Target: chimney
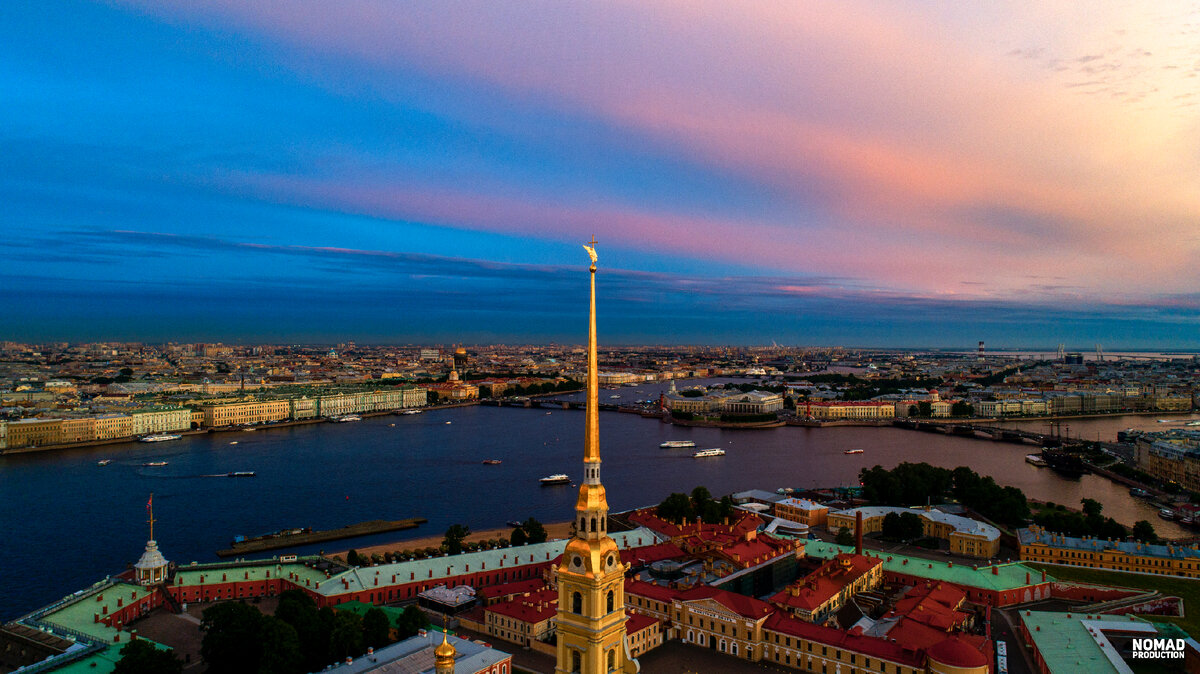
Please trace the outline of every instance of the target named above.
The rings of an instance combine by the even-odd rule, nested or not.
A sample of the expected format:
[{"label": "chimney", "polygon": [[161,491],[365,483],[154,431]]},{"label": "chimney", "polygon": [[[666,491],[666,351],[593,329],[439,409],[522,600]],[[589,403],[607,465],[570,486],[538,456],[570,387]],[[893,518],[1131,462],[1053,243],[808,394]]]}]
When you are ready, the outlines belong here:
[{"label": "chimney", "polygon": [[863,520],[862,510],[857,510],[856,513],[855,538],[855,552],[858,556],[862,554]]}]

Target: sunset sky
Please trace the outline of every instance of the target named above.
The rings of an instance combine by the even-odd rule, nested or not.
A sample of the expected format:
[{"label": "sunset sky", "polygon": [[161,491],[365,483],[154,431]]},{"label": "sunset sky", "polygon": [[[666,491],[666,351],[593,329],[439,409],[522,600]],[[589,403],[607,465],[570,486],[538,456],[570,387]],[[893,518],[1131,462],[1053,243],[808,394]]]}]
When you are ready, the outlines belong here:
[{"label": "sunset sky", "polygon": [[1200,11],[1194,3],[640,2],[227,1],[209,2],[0,2],[0,317],[0,339],[291,342],[580,342],[585,336],[586,240],[599,239],[601,341],[875,346],[1010,347],[1200,348]]}]

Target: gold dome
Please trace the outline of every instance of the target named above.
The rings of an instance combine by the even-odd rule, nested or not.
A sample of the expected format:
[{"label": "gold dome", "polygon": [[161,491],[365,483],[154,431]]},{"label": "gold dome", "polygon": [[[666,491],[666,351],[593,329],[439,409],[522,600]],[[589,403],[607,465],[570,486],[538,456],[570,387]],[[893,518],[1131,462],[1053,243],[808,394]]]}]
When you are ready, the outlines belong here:
[{"label": "gold dome", "polygon": [[446,632],[443,632],[443,642],[435,648],[435,660],[450,660],[452,663],[456,656],[456,650],[453,645],[449,643]]}]

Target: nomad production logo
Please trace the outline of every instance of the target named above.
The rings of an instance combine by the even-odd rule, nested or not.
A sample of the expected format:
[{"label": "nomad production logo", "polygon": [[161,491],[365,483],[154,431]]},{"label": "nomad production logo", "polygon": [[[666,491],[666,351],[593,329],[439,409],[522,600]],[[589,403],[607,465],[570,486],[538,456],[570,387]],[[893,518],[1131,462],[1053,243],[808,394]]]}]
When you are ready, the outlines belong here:
[{"label": "nomad production logo", "polygon": [[1132,659],[1184,659],[1185,640],[1177,638],[1173,639],[1151,638],[1134,638],[1132,642]]}]

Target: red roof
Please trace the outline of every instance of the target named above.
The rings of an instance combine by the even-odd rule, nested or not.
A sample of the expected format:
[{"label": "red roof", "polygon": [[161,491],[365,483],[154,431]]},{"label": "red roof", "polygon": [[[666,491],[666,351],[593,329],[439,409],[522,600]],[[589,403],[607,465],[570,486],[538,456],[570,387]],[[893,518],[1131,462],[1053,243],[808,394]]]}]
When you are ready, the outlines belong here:
[{"label": "red roof", "polygon": [[627,612],[626,629],[627,633],[632,635],[657,623],[661,622],[659,619],[649,616],[641,614]]},{"label": "red roof", "polygon": [[810,612],[817,609],[850,585],[881,564],[883,560],[865,555],[845,554],[838,554],[812,572],[770,598],[770,602],[781,607],[802,609]]},{"label": "red roof", "polygon": [[678,590],[628,577],[625,582],[625,593],[628,595],[635,595],[670,604],[675,599],[679,598],[680,594]]},{"label": "red roof", "polygon": [[684,556],[684,552],[677,546],[671,543],[663,543],[654,545],[625,549],[620,551],[621,561],[625,563],[642,562],[648,564],[663,560]]},{"label": "red roof", "polygon": [[485,608],[485,612],[491,612],[529,623],[538,623],[553,617],[557,614],[558,591],[551,589],[546,589],[528,596],[494,604]]},{"label": "red roof", "polygon": [[931,660],[953,667],[970,668],[987,667],[990,659],[978,648],[970,644],[960,635],[956,635],[944,640],[931,648],[926,653]]},{"label": "red roof", "polygon": [[914,667],[922,666],[924,662],[919,650],[905,647],[880,638],[858,635],[838,629],[809,623],[782,612],[777,612],[767,618],[763,626],[764,630],[768,630],[836,647]]},{"label": "red roof", "polygon": [[927,625],[942,632],[946,632],[965,623],[969,617],[967,613],[955,609],[966,600],[966,593],[954,586],[944,583],[918,585],[910,590],[885,617],[900,617]]},{"label": "red roof", "polygon": [[707,599],[714,600],[735,613],[743,617],[757,620],[772,613],[775,609],[765,602],[753,598],[705,585],[701,585],[681,593],[678,598],[683,601],[697,601]]},{"label": "red roof", "polygon": [[485,598],[493,599],[495,598],[534,592],[541,590],[547,587],[545,580],[541,579],[532,579],[530,580],[518,581],[490,586],[480,589],[479,594]]}]

